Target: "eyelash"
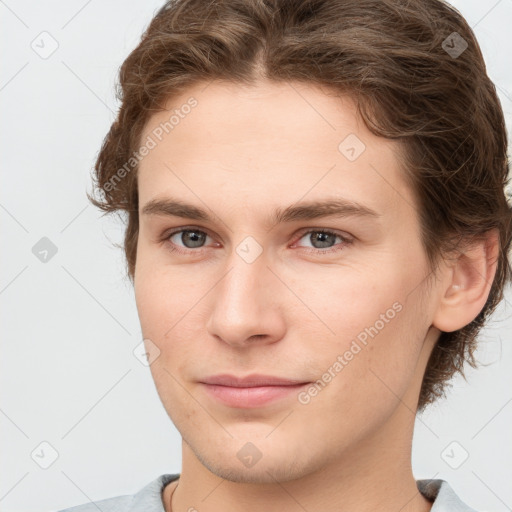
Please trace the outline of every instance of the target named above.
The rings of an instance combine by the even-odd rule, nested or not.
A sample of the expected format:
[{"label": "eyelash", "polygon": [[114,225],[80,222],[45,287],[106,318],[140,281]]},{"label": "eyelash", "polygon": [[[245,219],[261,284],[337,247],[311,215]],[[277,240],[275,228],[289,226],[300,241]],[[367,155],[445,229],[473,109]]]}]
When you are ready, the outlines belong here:
[{"label": "eyelash", "polygon": [[[168,250],[185,255],[194,254],[201,254],[206,248],[190,249],[184,249],[175,245],[169,240],[175,234],[188,231],[194,231],[206,234],[206,235],[211,237],[208,232],[202,229],[198,229],[192,226],[189,226],[165,232],[160,240],[166,243]],[[354,240],[329,229],[310,229],[301,233],[297,240],[298,241],[306,235],[313,233],[319,233],[332,235],[341,239],[341,247],[335,248],[328,248],[325,250],[313,248],[310,248],[306,251],[312,254],[318,254],[323,255],[335,253],[341,251]]]}]

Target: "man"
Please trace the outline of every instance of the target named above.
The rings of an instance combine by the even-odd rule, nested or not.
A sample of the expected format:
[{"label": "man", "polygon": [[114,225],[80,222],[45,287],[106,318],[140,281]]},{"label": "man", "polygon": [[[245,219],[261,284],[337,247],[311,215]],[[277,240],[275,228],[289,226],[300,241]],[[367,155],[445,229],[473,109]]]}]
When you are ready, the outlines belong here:
[{"label": "man", "polygon": [[160,476],[134,495],[112,498],[67,510],[194,511],[416,511],[469,510],[445,480],[415,480],[410,463],[415,414],[440,397],[449,379],[471,359],[479,329],[500,300],[509,275],[510,213],[503,190],[507,174],[507,137],[501,108],[473,33],[458,12],[439,0],[170,1],[157,13],[138,46],[121,67],[122,104],[117,119],[106,138],[96,164],[96,184],[102,199],[90,199],[105,211],[123,210],[129,215],[124,246],[151,371],[163,405],[183,438],[181,474]]}]

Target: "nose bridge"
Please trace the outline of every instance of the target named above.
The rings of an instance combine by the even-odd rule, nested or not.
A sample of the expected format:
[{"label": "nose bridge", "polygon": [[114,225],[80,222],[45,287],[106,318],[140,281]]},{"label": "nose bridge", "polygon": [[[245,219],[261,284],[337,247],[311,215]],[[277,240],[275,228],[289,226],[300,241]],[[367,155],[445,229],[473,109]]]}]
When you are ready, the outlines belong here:
[{"label": "nose bridge", "polygon": [[[223,280],[219,284],[217,295],[217,304],[223,304],[225,309],[224,314],[228,316],[235,316],[241,313],[245,318],[246,323],[250,319],[247,315],[251,312],[258,313],[254,309],[258,309],[262,306],[265,307],[265,299],[264,297],[265,289],[268,289],[268,276],[269,272],[266,266],[266,258],[261,254],[253,261],[248,261],[235,250],[234,250],[230,256],[228,263],[229,271]],[[250,310],[246,310],[246,306],[251,306]],[[263,303],[260,307],[261,300]]]},{"label": "nose bridge", "polygon": [[259,254],[255,255],[256,248],[251,240],[247,240],[234,248],[226,264],[228,271],[214,289],[212,312],[208,325],[209,333],[218,337],[231,344],[245,344],[250,337],[255,336],[270,339],[274,338],[278,311],[274,300],[275,294],[272,290],[275,285],[276,279],[267,267],[267,259],[261,249]]}]

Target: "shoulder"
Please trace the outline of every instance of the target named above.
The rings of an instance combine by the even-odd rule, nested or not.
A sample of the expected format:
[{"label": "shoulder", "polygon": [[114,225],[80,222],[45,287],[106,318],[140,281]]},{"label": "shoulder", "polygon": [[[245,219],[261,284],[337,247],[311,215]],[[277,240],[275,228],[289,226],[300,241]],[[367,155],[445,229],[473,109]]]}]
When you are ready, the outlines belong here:
[{"label": "shoulder", "polygon": [[117,512],[130,510],[130,508],[133,496],[128,495],[122,496],[114,497],[93,502],[92,501],[87,503],[60,510],[59,512],[98,512],[99,509],[103,512]]},{"label": "shoulder", "polygon": [[164,487],[170,482],[179,478],[179,474],[164,474],[149,483],[135,494],[108,498],[93,502],[93,501],[61,510],[57,512],[98,512],[98,510],[105,512],[164,512],[161,494]]},{"label": "shoulder", "polygon": [[476,510],[470,507],[461,500],[447,481],[440,479],[424,479],[416,481],[418,489],[425,497],[433,502],[431,512],[477,512]]}]

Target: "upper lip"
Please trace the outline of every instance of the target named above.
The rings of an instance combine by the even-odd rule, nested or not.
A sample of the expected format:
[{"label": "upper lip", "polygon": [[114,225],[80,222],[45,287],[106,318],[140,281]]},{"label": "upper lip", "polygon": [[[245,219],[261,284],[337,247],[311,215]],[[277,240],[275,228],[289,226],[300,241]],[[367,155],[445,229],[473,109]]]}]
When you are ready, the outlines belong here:
[{"label": "upper lip", "polygon": [[200,383],[233,387],[247,387],[270,386],[288,386],[307,383],[304,381],[293,379],[281,378],[279,377],[266,375],[254,374],[243,377],[239,377],[227,374],[220,374],[207,377],[201,380]]}]

